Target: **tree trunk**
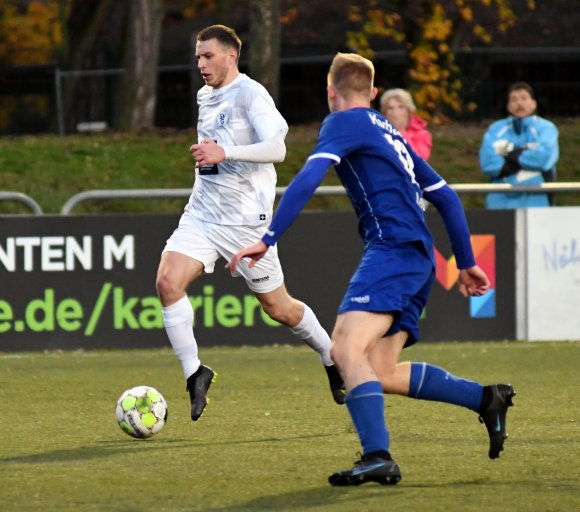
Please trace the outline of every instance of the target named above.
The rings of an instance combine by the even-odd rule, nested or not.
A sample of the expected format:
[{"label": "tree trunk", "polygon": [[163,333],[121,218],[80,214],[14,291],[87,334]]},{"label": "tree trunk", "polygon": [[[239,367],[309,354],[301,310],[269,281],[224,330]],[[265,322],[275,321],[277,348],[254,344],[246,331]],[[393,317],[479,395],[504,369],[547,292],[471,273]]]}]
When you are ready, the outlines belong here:
[{"label": "tree trunk", "polygon": [[120,81],[117,108],[116,128],[120,130],[138,130],[152,128],[154,124],[159,53],[163,10],[162,0],[130,0],[130,5],[126,38],[124,50],[124,72]]},{"label": "tree trunk", "polygon": [[279,92],[279,68],[281,31],[280,26],[280,0],[250,0],[250,39],[249,70],[251,77],[264,85],[273,98],[277,103]]},{"label": "tree trunk", "polygon": [[[63,35],[64,43],[60,51],[59,64],[65,71],[75,71],[94,67],[95,56],[99,51],[99,37],[112,11],[114,0],[104,0],[94,3],[83,2],[82,0],[71,0],[69,14],[66,20],[66,0],[60,0],[61,15],[63,22]],[[63,118],[65,122],[64,131],[74,131],[76,124],[80,121],[96,120],[82,117],[91,109],[87,97],[86,84],[79,76],[68,76],[62,85],[63,93]],[[115,14],[119,17],[125,16],[125,12],[117,7]],[[97,81],[104,82],[103,78],[94,77],[93,84]]]}]

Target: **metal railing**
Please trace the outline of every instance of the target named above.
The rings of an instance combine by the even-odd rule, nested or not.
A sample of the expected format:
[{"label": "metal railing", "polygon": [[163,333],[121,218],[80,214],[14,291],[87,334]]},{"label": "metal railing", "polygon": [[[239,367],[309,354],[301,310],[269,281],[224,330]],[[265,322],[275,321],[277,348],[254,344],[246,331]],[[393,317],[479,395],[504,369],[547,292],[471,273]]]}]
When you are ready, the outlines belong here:
[{"label": "metal railing", "polygon": [[[188,198],[192,191],[191,187],[184,189],[128,189],[92,190],[86,191],[76,194],[69,198],[63,206],[60,213],[64,215],[70,214],[76,205],[83,202],[94,200],[140,199],[159,199]],[[344,195],[346,190],[341,186],[319,186],[315,193],[317,195]],[[287,187],[276,187],[276,195],[282,195]]]},{"label": "metal railing", "polygon": [[[60,212],[61,216],[71,214],[74,208],[81,203],[96,200],[143,199],[172,199],[187,198],[191,194],[192,188],[172,188],[168,189],[109,189],[84,191],[70,197],[65,203]],[[529,186],[513,186],[509,184],[453,184],[449,186],[459,194],[485,194],[494,192],[525,193],[549,193],[580,192],[580,182],[558,182]],[[35,215],[42,215],[44,212],[38,203],[28,195],[19,192],[5,191],[0,191],[0,201],[12,201],[22,203],[29,207]],[[341,185],[335,186],[319,186],[314,195],[345,195],[345,190]],[[287,187],[276,187],[276,195],[280,196],[284,193]]]},{"label": "metal railing", "polygon": [[35,215],[42,215],[43,213],[42,209],[36,201],[27,195],[19,192],[5,191],[0,191],[0,201],[9,201],[22,203],[29,207]]},{"label": "metal railing", "polygon": [[[180,189],[130,189],[90,190],[76,194],[69,198],[63,206],[60,213],[64,215],[70,214],[77,205],[83,202],[94,200],[143,199],[158,199],[187,198],[191,194],[192,188],[182,188]],[[449,186],[459,194],[475,194],[497,192],[524,193],[545,193],[580,192],[580,182],[560,182],[556,183],[546,183],[530,186],[513,186],[509,184],[452,184]],[[319,186],[314,195],[345,195],[345,189],[340,186]],[[276,187],[276,192],[278,196],[284,193],[287,187]]]}]

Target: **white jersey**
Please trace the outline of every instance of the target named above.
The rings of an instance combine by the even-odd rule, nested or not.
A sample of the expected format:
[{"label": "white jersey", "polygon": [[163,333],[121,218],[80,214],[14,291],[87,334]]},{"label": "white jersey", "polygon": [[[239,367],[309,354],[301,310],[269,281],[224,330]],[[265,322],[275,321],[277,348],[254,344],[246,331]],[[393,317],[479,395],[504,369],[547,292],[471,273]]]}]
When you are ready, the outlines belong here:
[{"label": "white jersey", "polygon": [[[188,207],[193,215],[205,221],[223,225],[236,225],[259,226],[270,222],[275,197],[276,175],[273,163],[260,163],[226,160],[216,165],[209,165],[195,171],[195,181]],[[265,141],[288,131],[288,125],[276,108],[272,98],[264,87],[244,74],[239,74],[233,82],[217,90],[206,85],[199,90],[197,96],[199,111],[197,130],[199,143],[204,139],[211,139],[221,146],[245,146]]]}]

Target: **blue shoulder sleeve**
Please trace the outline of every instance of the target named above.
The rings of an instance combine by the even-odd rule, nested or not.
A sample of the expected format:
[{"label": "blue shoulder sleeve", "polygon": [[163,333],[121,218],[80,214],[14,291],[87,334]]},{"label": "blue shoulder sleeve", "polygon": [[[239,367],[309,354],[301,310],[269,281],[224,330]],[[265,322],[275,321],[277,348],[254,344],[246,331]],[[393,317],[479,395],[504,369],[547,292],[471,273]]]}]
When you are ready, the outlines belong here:
[{"label": "blue shoulder sleeve", "polygon": [[414,163],[413,171],[415,176],[415,179],[423,191],[429,190],[430,187],[438,187],[443,186],[446,182],[431,166],[427,161],[417,155],[413,152],[411,153]]},{"label": "blue shoulder sleeve", "polygon": [[453,251],[456,258],[457,267],[460,269],[470,268],[476,265],[472,249],[468,224],[462,204],[457,194],[446,184],[444,186],[428,192],[424,192],[425,199],[434,204],[443,219],[447,231],[450,238]]},{"label": "blue shoulder sleeve", "polygon": [[330,165],[336,162],[333,159],[325,157],[318,157],[309,159],[301,170],[294,178],[283,195],[270,225],[266,233],[262,238],[263,242],[270,246],[274,245],[293,222],[302,209],[303,209],[322,181]]}]

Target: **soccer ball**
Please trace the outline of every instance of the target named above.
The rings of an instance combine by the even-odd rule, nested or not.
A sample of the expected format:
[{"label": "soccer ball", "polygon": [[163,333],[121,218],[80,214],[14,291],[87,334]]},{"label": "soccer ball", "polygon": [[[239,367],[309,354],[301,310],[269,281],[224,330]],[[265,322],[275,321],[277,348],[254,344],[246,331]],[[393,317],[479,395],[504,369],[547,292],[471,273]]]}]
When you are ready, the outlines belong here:
[{"label": "soccer ball", "polygon": [[167,404],[163,396],[155,388],[148,386],[137,386],[123,392],[117,402],[115,414],[117,422],[122,430],[129,435],[136,438],[145,438],[150,437],[160,432],[164,426],[168,416]]}]

